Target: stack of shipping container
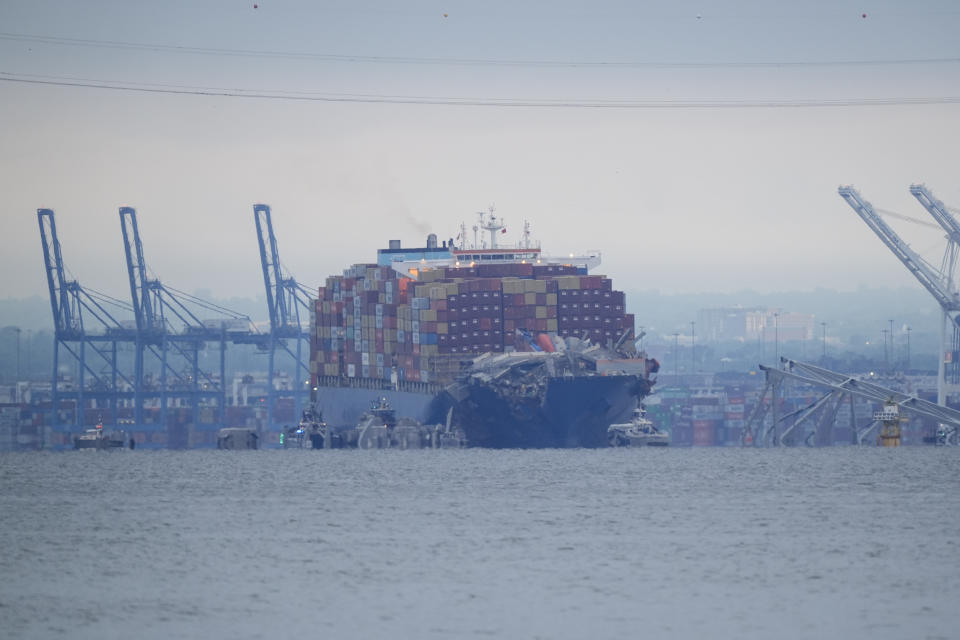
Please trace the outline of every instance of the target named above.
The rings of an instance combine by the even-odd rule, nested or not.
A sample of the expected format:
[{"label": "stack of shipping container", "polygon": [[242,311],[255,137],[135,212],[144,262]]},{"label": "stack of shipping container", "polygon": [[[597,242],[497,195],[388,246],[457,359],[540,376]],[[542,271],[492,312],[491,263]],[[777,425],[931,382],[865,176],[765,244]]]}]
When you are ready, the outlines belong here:
[{"label": "stack of shipping container", "polygon": [[574,266],[509,263],[505,264],[441,268],[421,272],[416,280],[402,276],[389,267],[359,264],[345,270],[343,275],[329,277],[318,293],[312,327],[311,372],[315,383],[331,382],[332,378],[373,379],[447,384],[452,380],[462,357],[483,353],[540,348],[551,350],[553,344],[542,336],[553,334],[563,337],[588,337],[595,343],[613,342],[634,326],[634,316],[625,313],[624,292],[613,291],[611,280],[603,276],[580,275]]}]

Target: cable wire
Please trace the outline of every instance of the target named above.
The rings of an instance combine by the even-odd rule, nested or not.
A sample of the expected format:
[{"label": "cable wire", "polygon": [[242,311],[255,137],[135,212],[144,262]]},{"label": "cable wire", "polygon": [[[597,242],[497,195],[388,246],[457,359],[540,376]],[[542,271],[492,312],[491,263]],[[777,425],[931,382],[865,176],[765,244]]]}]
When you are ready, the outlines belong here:
[{"label": "cable wire", "polygon": [[39,79],[8,72],[0,72],[0,81],[39,85],[163,94],[339,103],[397,104],[453,106],[623,109],[780,108],[925,105],[950,104],[960,103],[960,96],[944,96],[922,97],[813,99],[807,100],[786,99],[686,100],[619,100],[597,99],[592,100],[508,98],[507,99],[377,95],[324,94],[314,95],[299,93],[256,90],[236,90],[129,84],[111,81],[84,81]]}]

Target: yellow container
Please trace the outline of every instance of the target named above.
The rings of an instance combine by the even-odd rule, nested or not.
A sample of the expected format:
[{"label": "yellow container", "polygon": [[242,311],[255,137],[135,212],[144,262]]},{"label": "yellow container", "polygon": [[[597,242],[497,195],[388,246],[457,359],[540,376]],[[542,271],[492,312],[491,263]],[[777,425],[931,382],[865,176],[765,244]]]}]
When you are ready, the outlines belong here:
[{"label": "yellow container", "polygon": [[504,278],[502,281],[502,290],[504,294],[512,294],[525,293],[524,286],[524,281],[516,278]]}]

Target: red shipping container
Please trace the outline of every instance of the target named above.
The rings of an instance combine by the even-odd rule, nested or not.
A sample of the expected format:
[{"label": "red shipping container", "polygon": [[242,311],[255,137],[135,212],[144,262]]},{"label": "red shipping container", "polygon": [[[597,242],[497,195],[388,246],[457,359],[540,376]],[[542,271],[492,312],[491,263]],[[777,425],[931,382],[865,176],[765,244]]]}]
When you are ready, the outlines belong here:
[{"label": "red shipping container", "polygon": [[716,424],[712,421],[694,421],[693,422],[693,446],[711,446],[715,444]]}]

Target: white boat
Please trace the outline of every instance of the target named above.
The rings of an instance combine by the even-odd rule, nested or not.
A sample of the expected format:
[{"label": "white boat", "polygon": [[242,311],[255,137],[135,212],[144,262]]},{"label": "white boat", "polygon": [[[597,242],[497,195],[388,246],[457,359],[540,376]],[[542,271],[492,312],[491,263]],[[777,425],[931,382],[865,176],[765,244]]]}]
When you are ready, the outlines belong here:
[{"label": "white boat", "polygon": [[126,438],[126,433],[121,430],[105,431],[101,419],[97,423],[95,428],[86,430],[83,434],[74,437],[74,449],[87,449],[100,450],[124,448],[127,443]]},{"label": "white boat", "polygon": [[608,430],[608,439],[611,446],[669,446],[669,436],[665,432],[659,431],[656,427],[645,415],[645,409],[642,404],[635,409],[630,423],[611,424]]}]

